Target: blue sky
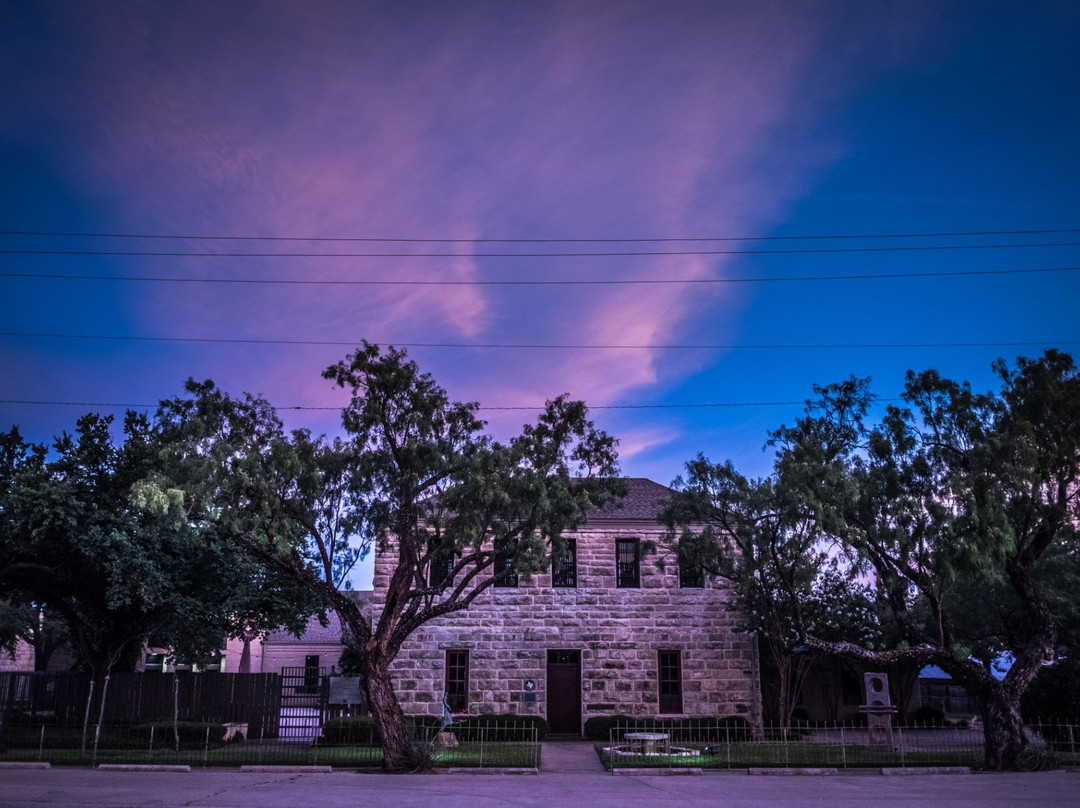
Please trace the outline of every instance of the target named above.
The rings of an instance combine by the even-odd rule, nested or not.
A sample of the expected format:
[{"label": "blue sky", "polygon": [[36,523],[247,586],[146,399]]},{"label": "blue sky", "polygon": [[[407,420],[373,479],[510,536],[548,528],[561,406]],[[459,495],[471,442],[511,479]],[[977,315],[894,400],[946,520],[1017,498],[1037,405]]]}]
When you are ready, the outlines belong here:
[{"label": "blue sky", "polygon": [[[530,407],[564,391],[589,402],[599,423],[621,439],[624,472],[668,483],[698,451],[758,476],[769,470],[765,433],[799,414],[801,402],[815,384],[868,375],[884,399],[899,393],[905,370],[930,368],[987,390],[992,360],[1080,346],[1080,247],[1080,4],[1073,2],[255,3],[0,3],[0,231],[1,421],[40,441],[70,426],[86,406],[11,402],[151,403],[179,392],[186,377],[211,378],[229,390],[262,393],[279,407],[336,407],[345,401],[319,374],[362,339],[391,344],[590,346],[573,348],[413,347],[409,352],[456,397],[491,407]],[[338,423],[331,408],[285,412],[288,424],[333,433]],[[399,239],[391,242],[123,238],[123,234],[278,238]],[[486,410],[493,431],[505,436],[532,416],[528,410]],[[134,253],[315,253],[314,257],[116,255]],[[326,281],[426,281],[429,285],[325,285]],[[1025,269],[1061,271],[910,277],[913,273],[997,273]],[[506,280],[604,284],[491,285]],[[331,257],[330,253],[394,253],[386,257]]]}]

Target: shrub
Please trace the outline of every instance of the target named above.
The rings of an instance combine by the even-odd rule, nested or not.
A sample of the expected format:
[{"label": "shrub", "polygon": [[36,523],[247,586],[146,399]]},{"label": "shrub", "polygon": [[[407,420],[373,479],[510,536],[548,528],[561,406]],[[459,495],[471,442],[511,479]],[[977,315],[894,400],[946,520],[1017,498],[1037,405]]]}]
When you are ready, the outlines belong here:
[{"label": "shrub", "polygon": [[655,717],[631,717],[622,715],[592,717],[586,721],[584,730],[586,737],[592,740],[605,742],[610,740],[612,730],[631,732],[666,732],[672,741],[679,743],[711,743],[749,740],[751,735],[751,725],[745,718],[737,716],[718,717],[708,716],[667,719]]},{"label": "shrub", "polygon": [[376,745],[381,744],[381,737],[374,719],[370,716],[344,716],[329,719],[322,728],[323,742],[329,745]]},{"label": "shrub", "polygon": [[[443,721],[441,716],[428,715],[409,716],[407,719],[410,722],[415,734],[431,735],[434,732],[440,731],[443,727]],[[418,734],[418,730],[424,731]]]},{"label": "shrub", "polygon": [[731,741],[749,741],[752,737],[752,727],[750,723],[746,718],[739,716],[727,716],[719,719],[718,728],[723,734],[725,738],[730,738]]},{"label": "shrub", "polygon": [[[210,744],[215,746],[223,743],[226,730],[223,724],[212,722],[180,721],[175,726],[179,739],[181,748],[191,749],[204,747],[209,739]],[[131,736],[138,746],[148,745],[152,736],[154,748],[170,749],[175,746],[174,724],[172,720],[161,720],[129,728]]]},{"label": "shrub", "polygon": [[945,714],[942,710],[929,705],[923,705],[907,714],[908,722],[916,726],[925,727],[943,727],[946,723],[945,718]]},{"label": "shrub", "polygon": [[610,716],[595,716],[586,720],[584,727],[584,734],[590,740],[606,742],[610,740],[610,730],[616,726],[623,727],[635,724],[636,719],[623,715],[614,715]]},{"label": "shrub", "polygon": [[539,716],[510,714],[482,714],[468,717],[454,723],[449,728],[459,740],[475,740],[480,737],[479,730],[484,730],[484,740],[495,742],[514,742],[523,740],[523,729],[536,729],[537,739],[543,742],[549,731],[549,726],[546,720]]}]

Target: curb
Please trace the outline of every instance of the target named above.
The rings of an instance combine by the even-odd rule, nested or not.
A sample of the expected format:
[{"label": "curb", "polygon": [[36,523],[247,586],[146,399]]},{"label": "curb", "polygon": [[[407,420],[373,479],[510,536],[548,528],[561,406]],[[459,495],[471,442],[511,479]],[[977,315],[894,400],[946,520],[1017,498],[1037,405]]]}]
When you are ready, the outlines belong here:
[{"label": "curb", "polygon": [[190,772],[192,768],[188,765],[152,764],[99,764],[96,768],[99,770],[116,771],[145,772]]},{"label": "curb", "polygon": [[445,770],[448,774],[471,775],[535,775],[540,774],[539,769],[522,767],[450,767]]},{"label": "curb", "polygon": [[333,768],[328,765],[244,765],[239,768],[240,773],[333,773]]},{"label": "curb", "polygon": [[703,774],[702,768],[692,767],[668,768],[621,768],[616,768],[611,771],[611,775],[640,776],[695,776]]},{"label": "curb", "polygon": [[51,763],[47,762],[29,761],[5,761],[0,763],[0,769],[7,770],[17,769],[28,770],[42,770],[51,768]]},{"label": "curb", "polygon": [[968,767],[954,767],[945,766],[941,767],[916,767],[894,768],[882,768],[880,772],[882,776],[928,775],[931,774],[970,774],[972,770]]},{"label": "curb", "polygon": [[748,775],[763,776],[802,776],[806,775],[817,776],[834,776],[838,774],[838,770],[834,768],[750,768],[746,770]]}]

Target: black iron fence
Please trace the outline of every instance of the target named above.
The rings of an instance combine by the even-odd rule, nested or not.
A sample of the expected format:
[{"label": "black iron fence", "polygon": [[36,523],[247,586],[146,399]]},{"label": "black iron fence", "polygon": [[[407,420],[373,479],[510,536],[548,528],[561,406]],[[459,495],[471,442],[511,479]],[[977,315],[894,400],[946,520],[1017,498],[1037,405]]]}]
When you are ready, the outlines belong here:
[{"label": "black iron fence", "polygon": [[[817,768],[836,769],[869,768],[951,767],[982,768],[985,758],[983,728],[977,724],[944,726],[894,725],[883,733],[860,726],[823,726],[803,725],[788,729],[753,730],[748,726],[719,726],[715,720],[698,722],[684,719],[670,722],[650,721],[646,728],[632,724],[611,726],[608,741],[596,747],[609,770],[640,768],[747,769],[758,768]],[[1047,721],[1029,724],[1026,729],[1029,746],[1019,765],[1033,770],[1080,764],[1080,724]]]},{"label": "black iron fence", "polygon": [[[60,765],[147,764],[201,767],[256,765],[326,765],[339,768],[381,768],[384,758],[381,743],[375,733],[335,734],[323,731],[312,737],[262,738],[246,735],[244,725],[194,721],[184,722],[157,721],[144,724],[106,724],[99,727],[92,723],[60,722],[44,715],[34,719],[22,713],[0,725],[0,761],[42,761]],[[416,768],[539,768],[541,749],[537,728],[508,721],[484,726],[440,727],[427,721],[413,725],[413,757]]]}]

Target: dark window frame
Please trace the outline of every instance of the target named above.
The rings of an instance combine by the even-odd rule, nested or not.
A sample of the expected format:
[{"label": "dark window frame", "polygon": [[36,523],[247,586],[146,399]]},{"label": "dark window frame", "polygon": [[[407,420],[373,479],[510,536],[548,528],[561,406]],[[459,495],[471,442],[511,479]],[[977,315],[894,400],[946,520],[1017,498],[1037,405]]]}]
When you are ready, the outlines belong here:
[{"label": "dark window frame", "polygon": [[460,713],[467,712],[469,699],[469,651],[465,649],[448,649],[445,653],[445,666],[444,689],[448,706],[453,713]]},{"label": "dark window frame", "polygon": [[575,539],[566,539],[563,543],[563,552],[561,556],[552,558],[552,586],[556,588],[577,588],[577,543]]},{"label": "dark window frame", "polygon": [[682,667],[681,650],[659,650],[658,655],[658,709],[660,714],[683,714],[683,708]]},{"label": "dark window frame", "polygon": [[680,557],[679,560],[679,584],[680,588],[704,588],[705,584],[705,575],[704,568],[699,564],[692,564]]},{"label": "dark window frame", "polygon": [[497,576],[505,570],[510,570],[510,574],[496,580],[493,585],[499,588],[516,588],[518,584],[518,575],[514,568],[516,549],[517,544],[516,540],[505,540],[496,543],[494,550],[493,575]]},{"label": "dark window frame", "polygon": [[432,550],[429,559],[428,582],[430,587],[438,587],[452,584],[454,579],[454,568],[456,561],[454,548],[447,546],[445,542]]},{"label": "dark window frame", "polygon": [[640,588],[640,563],[641,555],[639,539],[616,539],[616,588]]}]

